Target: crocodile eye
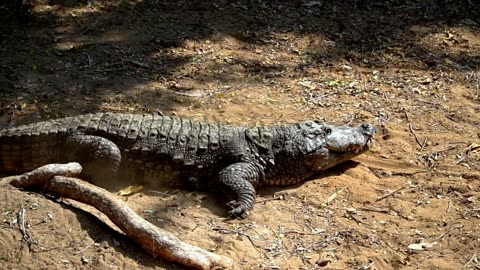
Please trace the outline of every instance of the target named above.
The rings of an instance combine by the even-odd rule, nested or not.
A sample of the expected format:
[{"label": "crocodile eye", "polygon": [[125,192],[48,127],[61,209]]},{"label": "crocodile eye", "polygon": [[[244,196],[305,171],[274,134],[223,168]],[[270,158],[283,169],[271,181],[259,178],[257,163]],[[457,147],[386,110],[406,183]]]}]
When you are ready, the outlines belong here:
[{"label": "crocodile eye", "polygon": [[330,135],[332,133],[332,129],[329,127],[324,127],[324,132],[328,135]]},{"label": "crocodile eye", "polygon": [[372,127],[370,124],[364,123],[360,125],[362,126],[361,127],[366,130],[370,130]]}]

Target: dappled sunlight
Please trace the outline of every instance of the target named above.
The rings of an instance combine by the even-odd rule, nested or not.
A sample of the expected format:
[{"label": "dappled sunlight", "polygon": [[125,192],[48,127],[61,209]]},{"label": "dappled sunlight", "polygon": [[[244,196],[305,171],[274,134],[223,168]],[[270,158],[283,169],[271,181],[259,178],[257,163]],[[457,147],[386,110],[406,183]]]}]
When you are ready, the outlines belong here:
[{"label": "dappled sunlight", "polygon": [[[471,0],[447,1],[390,0],[386,1],[290,1],[270,0],[238,1],[195,1],[157,0],[131,1],[35,0],[31,14],[16,14],[13,7],[0,8],[0,53],[0,128],[54,118],[99,112],[160,113],[197,120],[251,126],[283,124],[315,119],[338,125],[356,125],[367,122],[377,126],[376,144],[352,166],[336,168],[301,185],[259,192],[255,209],[249,219],[241,221],[224,221],[225,210],[215,196],[197,192],[173,191],[165,196],[133,196],[128,201],[153,222],[204,248],[234,257],[246,269],[293,269],[322,267],[340,269],[463,268],[479,249],[478,232],[480,179],[479,127],[480,123],[480,12]],[[15,229],[0,230],[0,256],[6,267],[41,268],[48,265],[54,268],[158,268],[158,261],[130,248],[131,242],[111,243],[107,228],[85,234],[84,230],[97,221],[83,221],[82,226],[72,217],[72,233],[53,227],[54,234],[42,235],[42,243],[62,243],[66,252],[42,251],[47,256],[23,257],[18,267],[19,242],[4,236],[19,231]],[[12,196],[8,199],[29,206],[32,199],[38,200],[42,211],[55,212],[54,202],[22,192],[22,202]],[[407,247],[421,242],[436,243],[433,249],[412,252]],[[34,222],[46,218],[36,210],[27,212]],[[44,221],[29,228],[41,236]],[[49,226],[66,221],[56,215]],[[81,246],[67,246],[79,239],[86,239]],[[0,206],[10,210],[9,205],[0,201]],[[66,253],[70,263],[62,263]],[[91,261],[84,266],[82,256]],[[9,221],[16,217],[5,214]]]},{"label": "dappled sunlight", "polygon": [[409,30],[421,36],[415,43],[416,48],[428,52],[428,59],[425,60],[427,67],[436,65],[451,69],[468,72],[474,70],[479,70],[480,66],[480,43],[478,39],[480,35],[480,30],[467,27],[452,27],[441,29],[425,26],[412,26]]},{"label": "dappled sunlight", "polygon": [[[155,1],[63,1],[39,2],[33,9],[34,24],[23,26],[28,34],[26,40],[20,31],[12,38],[6,39],[2,47],[11,54],[17,50],[16,41],[30,47],[28,52],[19,50],[14,58],[3,57],[4,66],[15,66],[25,62],[20,73],[8,75],[18,81],[13,84],[25,90],[22,98],[44,102],[51,111],[59,110],[62,99],[50,101],[64,94],[84,94],[92,97],[74,105],[89,108],[102,107],[101,99],[124,93],[125,105],[136,98],[131,92],[142,91],[152,85],[170,95],[182,99],[194,99],[210,97],[211,93],[233,93],[246,89],[269,88],[273,100],[286,93],[302,110],[312,106],[321,108],[342,107],[334,101],[343,93],[368,93],[377,86],[376,80],[395,70],[406,74],[404,82],[395,82],[390,87],[398,89],[407,85],[416,74],[413,70],[451,69],[460,72],[464,78],[478,68],[478,34],[473,10],[459,4],[453,8],[432,3],[364,3],[360,1],[350,4],[339,1],[328,3],[315,2],[303,3],[268,1],[263,3]],[[429,79],[412,87],[414,93],[440,95],[447,80]],[[151,100],[136,109],[149,110],[159,107],[170,111],[172,102],[166,102],[164,97]],[[395,75],[388,75],[393,81]],[[464,16],[463,12],[473,12]]]},{"label": "dappled sunlight", "polygon": [[102,7],[97,5],[92,5],[90,0],[88,3],[90,4],[86,4],[69,6],[62,2],[58,2],[57,4],[50,3],[56,1],[51,1],[44,4],[35,5],[32,10],[32,14],[39,16],[46,16],[51,15],[56,16],[61,18],[64,17],[74,18],[79,17],[84,17],[88,15],[95,14],[100,15],[102,12]]},{"label": "dappled sunlight", "polygon": [[[131,30],[119,29],[112,29],[102,33],[95,39],[89,44],[96,44],[94,43],[101,44],[99,43],[108,44],[114,44],[112,45],[120,44],[124,45],[135,44],[141,43],[149,40],[139,40],[137,35],[136,35],[135,31]],[[86,38],[82,41],[84,42],[88,42],[88,38]],[[79,38],[79,42],[82,42],[81,38]]]}]

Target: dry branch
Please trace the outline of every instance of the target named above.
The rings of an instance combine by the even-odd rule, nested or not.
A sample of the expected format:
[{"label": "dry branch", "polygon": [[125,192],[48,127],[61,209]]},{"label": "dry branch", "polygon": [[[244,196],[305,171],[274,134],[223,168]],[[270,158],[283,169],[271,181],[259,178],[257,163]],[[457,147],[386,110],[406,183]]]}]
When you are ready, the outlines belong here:
[{"label": "dry branch", "polygon": [[420,147],[420,151],[424,151],[423,150],[425,147],[427,140],[427,138],[425,138],[423,143],[421,143],[414,130],[413,125],[410,121],[409,115],[408,114],[405,108],[402,109],[402,110],[408,122],[408,126],[410,133],[414,136],[415,140]]},{"label": "dry branch", "polygon": [[21,175],[8,177],[3,180],[18,188],[24,188],[36,186],[41,186],[44,190],[57,196],[68,198],[93,206],[102,212],[111,219],[113,223],[119,227],[126,235],[137,243],[154,257],[159,257],[163,259],[197,269],[233,269],[233,262],[229,258],[209,252],[198,247],[193,246],[183,242],[170,233],[159,228],[145,220],[135,212],[128,207],[123,201],[119,200],[111,193],[101,188],[88,183],[80,179],[67,177],[77,175],[81,172],[81,166],[77,163],[70,163],[68,164],[50,164],[28,173]]},{"label": "dry branch", "polygon": [[406,186],[403,186],[399,188],[384,195],[377,198],[376,201],[377,202],[384,199],[389,197],[397,193],[398,192],[407,188]]},{"label": "dry branch", "polygon": [[56,176],[61,176],[72,177],[77,176],[81,173],[82,169],[81,165],[77,163],[73,162],[66,164],[49,164],[38,168],[30,172],[25,173],[21,175],[7,177],[0,179],[2,184],[9,184],[18,188],[26,188],[43,187],[47,182],[49,180]]}]

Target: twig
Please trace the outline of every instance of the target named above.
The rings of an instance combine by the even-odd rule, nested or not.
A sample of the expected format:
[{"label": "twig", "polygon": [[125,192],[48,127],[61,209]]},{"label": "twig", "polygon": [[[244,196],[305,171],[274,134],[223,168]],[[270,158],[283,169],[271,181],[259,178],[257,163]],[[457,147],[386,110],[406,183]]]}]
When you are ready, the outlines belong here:
[{"label": "twig", "polygon": [[374,265],[374,261],[373,261],[367,265],[363,267],[364,270],[368,270],[369,269]]},{"label": "twig", "polygon": [[467,156],[463,156],[463,157],[459,159],[456,163],[457,165],[463,162],[467,159]]},{"label": "twig", "polygon": [[413,124],[410,122],[409,121],[408,126],[410,131],[413,136],[414,136],[415,140],[417,143],[421,148],[423,147],[422,142],[421,144],[413,128]]},{"label": "twig", "polygon": [[212,227],[211,229],[215,231],[217,231],[227,233],[231,233],[241,235],[247,237],[247,238],[251,243],[257,250],[257,252],[259,248],[260,250],[260,247],[256,244],[254,240],[252,239],[256,238],[244,232],[239,231],[237,230],[233,230],[220,227]]},{"label": "twig", "polygon": [[170,194],[166,192],[162,192],[153,190],[145,190],[145,193],[151,193],[159,195],[168,196],[174,196],[174,194]]},{"label": "twig", "polygon": [[39,246],[40,250],[37,250],[33,252],[35,253],[40,253],[49,252],[54,250],[70,248],[74,246],[79,244],[81,242],[76,242],[63,246],[52,247],[46,248],[48,247]]},{"label": "twig", "polygon": [[400,191],[406,189],[404,188],[408,188],[405,186],[403,186],[399,188],[384,195],[377,198],[376,201],[377,202],[391,196]]},{"label": "twig", "polygon": [[427,101],[427,100],[418,99],[415,101],[417,101],[428,104],[433,105],[433,106],[438,107],[443,110],[443,111],[448,112],[448,110],[440,104],[436,102]]},{"label": "twig", "polygon": [[69,37],[70,39],[80,36],[84,34],[88,31],[92,29],[90,27],[86,27],[85,29],[78,33],[74,34]]},{"label": "twig", "polygon": [[415,175],[421,173],[427,173],[431,171],[425,170],[419,170],[421,171],[417,171],[410,173],[396,172],[392,172],[391,176],[410,176]]},{"label": "twig", "polygon": [[476,213],[474,212],[479,212],[480,214],[480,208],[474,208],[470,209],[466,209],[463,214],[463,216],[466,216],[468,214],[473,215]]},{"label": "twig", "polygon": [[25,214],[26,210],[22,207],[19,212],[18,215],[18,220],[19,228],[22,234],[22,236],[23,244],[27,244],[30,250],[32,250],[32,244],[37,244],[37,243],[33,238],[29,230],[27,230],[25,223]]},{"label": "twig", "polygon": [[325,229],[321,229],[316,232],[308,233],[309,232],[304,232],[295,230],[291,230],[283,232],[284,235],[287,234],[293,233],[303,235],[316,235],[326,232],[326,230]]},{"label": "twig", "polygon": [[82,249],[76,252],[73,252],[74,255],[80,254],[81,253],[88,248],[93,245],[96,241],[96,239],[92,241],[92,242]]},{"label": "twig", "polygon": [[383,169],[367,166],[377,177],[382,178],[386,178],[394,176],[412,176],[421,173],[427,173],[431,171],[426,170],[422,170],[411,172],[391,172],[390,174],[386,174]]},{"label": "twig", "polygon": [[84,53],[85,56],[86,54],[88,62],[88,66],[86,67],[91,67],[92,66],[92,62],[90,57],[88,53]]},{"label": "twig", "polygon": [[359,210],[364,211],[368,211],[380,213],[388,213],[390,212],[389,209],[381,208],[359,208]]},{"label": "twig", "polygon": [[348,217],[352,219],[358,223],[356,224],[362,224],[363,223],[362,220],[358,219],[360,218],[355,217],[355,215],[349,215]]},{"label": "twig", "polygon": [[258,200],[257,199],[256,204],[263,203],[269,201],[279,200],[283,200],[284,199],[283,196],[278,196],[280,197],[266,198],[268,199]]},{"label": "twig", "polygon": [[409,117],[405,108],[402,108],[401,110],[404,114],[406,119],[407,119],[408,122],[410,122],[410,121]]},{"label": "twig", "polygon": [[427,139],[425,138],[423,145],[418,138],[413,128],[413,124],[412,124],[405,108],[402,108],[402,110],[408,122],[408,126],[411,134],[414,136],[415,140],[420,147],[421,148],[420,151],[423,151],[424,148],[426,143]]},{"label": "twig", "polygon": [[454,149],[457,148],[457,145],[453,146],[449,146],[448,148],[442,150],[434,151],[436,153],[441,153],[449,151]]},{"label": "twig", "polygon": [[448,229],[442,234],[434,239],[433,241],[442,240],[445,236],[446,235],[452,231],[456,229],[458,229],[462,227],[462,225],[458,224],[455,225],[457,226],[452,226]]},{"label": "twig", "polygon": [[474,261],[477,255],[477,252],[475,252],[468,262],[464,264],[462,268],[460,269],[465,269],[468,265]]},{"label": "twig", "polygon": [[13,124],[13,121],[15,116],[15,112],[16,112],[17,107],[14,103],[13,107],[12,112],[9,119],[9,126],[10,128]]},{"label": "twig", "polygon": [[37,243],[33,238],[29,230],[27,230],[25,223],[25,210],[22,206],[20,210],[18,213],[17,218],[17,222],[20,230],[22,234],[22,242],[20,250],[20,256],[18,260],[18,263],[20,263],[22,259],[23,255],[23,249],[26,243],[30,251],[33,251],[32,247],[32,243],[33,244],[37,245]]},{"label": "twig", "polygon": [[139,67],[147,68],[147,69],[151,67],[148,64],[142,63],[138,61],[128,59],[127,61],[126,59],[126,62]]},{"label": "twig", "polygon": [[427,142],[427,138],[425,138],[421,146],[420,152],[422,152],[424,149]]}]

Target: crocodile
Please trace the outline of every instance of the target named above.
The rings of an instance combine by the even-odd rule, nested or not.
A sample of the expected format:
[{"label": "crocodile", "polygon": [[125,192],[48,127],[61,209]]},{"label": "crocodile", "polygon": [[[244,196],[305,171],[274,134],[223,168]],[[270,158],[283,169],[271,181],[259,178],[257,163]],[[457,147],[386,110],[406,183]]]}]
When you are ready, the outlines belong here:
[{"label": "crocodile", "polygon": [[156,113],[135,114],[123,113],[96,113],[56,119],[15,127],[11,127],[0,131],[0,172],[16,173],[29,171],[46,164],[76,161],[83,165],[83,175],[94,183],[101,183],[106,178],[132,177],[138,179],[145,185],[193,189],[198,190],[219,191],[232,201],[226,204],[231,208],[230,213],[235,218],[246,218],[252,210],[256,195],[255,188],[273,185],[290,185],[301,183],[315,174],[354,157],[368,150],[372,142],[376,128],[371,124],[365,123],[355,127],[339,126],[330,125],[318,120],[300,122],[292,124],[256,127],[242,127],[217,123],[199,122],[174,116],[166,116]]}]

